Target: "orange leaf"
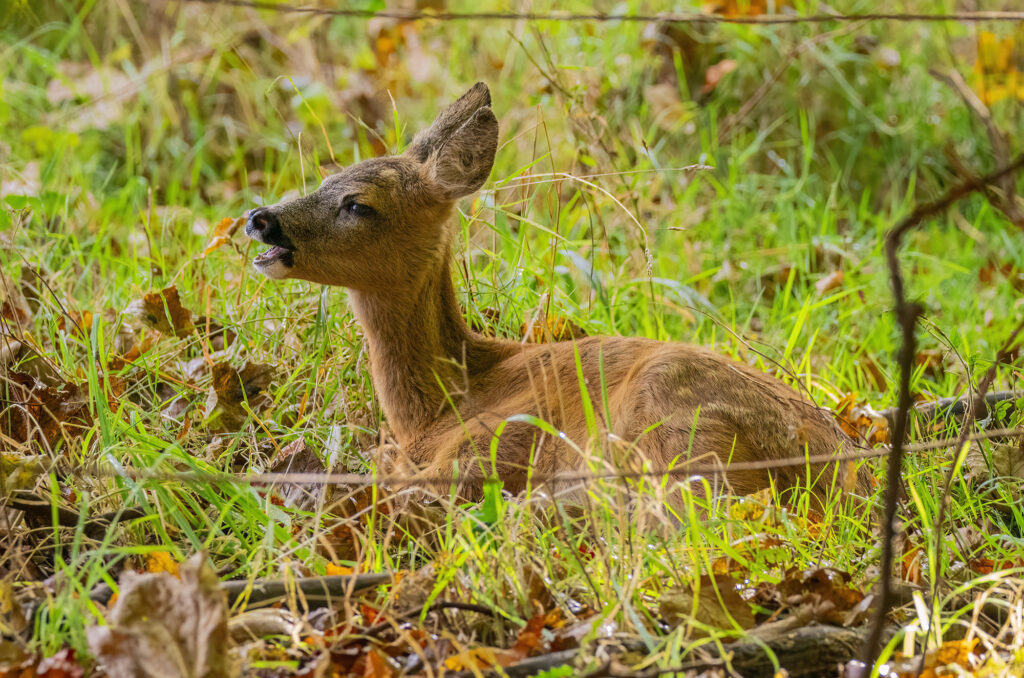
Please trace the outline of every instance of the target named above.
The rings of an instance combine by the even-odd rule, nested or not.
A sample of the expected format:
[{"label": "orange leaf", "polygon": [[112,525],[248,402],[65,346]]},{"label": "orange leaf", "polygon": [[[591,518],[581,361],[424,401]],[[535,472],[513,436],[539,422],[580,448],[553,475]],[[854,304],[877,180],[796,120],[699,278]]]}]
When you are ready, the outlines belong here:
[{"label": "orange leaf", "polygon": [[540,612],[529,619],[524,627],[520,632],[515,643],[510,651],[515,657],[514,661],[519,661],[535,654],[539,654],[542,650],[542,632],[545,626],[546,620],[546,615],[542,612]]},{"label": "orange leaf", "polygon": [[920,584],[922,580],[922,571],[923,549],[919,547],[913,547],[904,554],[902,559],[901,568],[902,578],[906,581],[913,584]]},{"label": "orange leaf", "polygon": [[247,218],[243,216],[238,218],[224,217],[215,227],[211,238],[201,254],[199,258],[204,258],[213,251],[228,242],[236,231],[245,223]]},{"label": "orange leaf", "polygon": [[391,678],[396,675],[396,671],[389,661],[375,647],[366,654],[366,662],[363,674],[363,678]]}]

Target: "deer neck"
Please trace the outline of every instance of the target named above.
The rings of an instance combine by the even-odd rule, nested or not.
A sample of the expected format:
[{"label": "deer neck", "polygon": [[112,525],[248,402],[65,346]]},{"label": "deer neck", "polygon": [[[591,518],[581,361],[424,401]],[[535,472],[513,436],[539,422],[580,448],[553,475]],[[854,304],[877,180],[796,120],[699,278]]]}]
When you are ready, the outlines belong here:
[{"label": "deer neck", "polygon": [[475,333],[466,324],[457,301],[450,271],[449,257],[447,251],[441,261],[407,290],[381,291],[350,290],[350,300],[357,318],[364,330],[370,354],[373,382],[389,424],[401,445],[407,445],[447,411],[465,400],[467,390],[474,377],[489,368],[502,356],[502,343]]}]

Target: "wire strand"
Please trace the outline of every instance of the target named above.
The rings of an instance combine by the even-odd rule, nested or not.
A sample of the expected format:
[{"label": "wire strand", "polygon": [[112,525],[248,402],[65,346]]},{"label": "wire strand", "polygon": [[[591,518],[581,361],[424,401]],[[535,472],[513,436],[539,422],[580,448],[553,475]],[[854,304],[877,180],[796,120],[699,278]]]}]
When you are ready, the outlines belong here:
[{"label": "wire strand", "polygon": [[[116,477],[137,480],[177,481],[199,484],[215,484],[226,483],[259,486],[291,484],[296,485],[336,485],[358,487],[368,487],[376,485],[395,485],[425,487],[448,487],[460,481],[450,475],[374,475],[355,473],[268,473],[253,475],[196,471],[178,472],[157,472],[123,469],[115,470],[90,470],[90,477]],[[768,470],[813,464],[863,460],[888,456],[891,450],[886,447],[832,455],[817,455],[770,460],[712,465],[696,465],[696,460],[681,460],[678,465],[668,468],[633,471],[578,472],[545,474],[533,474],[529,477],[534,485],[549,483],[566,484],[595,482],[601,480],[637,480],[643,478],[686,476],[717,476],[739,471]],[[967,437],[967,441],[1024,435],[1024,428],[1002,428],[973,434]],[[904,452],[915,453],[956,445],[959,438],[946,438],[908,446]],[[482,483],[499,482],[499,477],[483,477]]]},{"label": "wire strand", "polygon": [[193,3],[246,8],[271,12],[365,19],[394,19],[404,21],[436,20],[441,21],[519,21],[669,23],[771,25],[814,24],[841,22],[952,22],[1013,22],[1024,21],[1024,11],[968,11],[945,13],[879,13],[798,15],[794,14],[767,14],[748,16],[733,16],[693,13],[665,13],[641,14],[562,12],[503,12],[499,11],[473,12],[376,10],[347,8],[325,8],[284,4],[262,0],[175,0],[181,3]]}]

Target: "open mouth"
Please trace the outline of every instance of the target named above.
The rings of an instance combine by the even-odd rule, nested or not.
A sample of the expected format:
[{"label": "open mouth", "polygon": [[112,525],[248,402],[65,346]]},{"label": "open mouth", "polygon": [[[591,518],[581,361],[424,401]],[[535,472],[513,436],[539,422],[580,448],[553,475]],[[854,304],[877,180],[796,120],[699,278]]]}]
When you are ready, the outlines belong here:
[{"label": "open mouth", "polygon": [[273,245],[267,250],[256,256],[252,263],[259,267],[268,267],[273,265],[278,262],[290,269],[294,264],[294,250],[283,246]]}]

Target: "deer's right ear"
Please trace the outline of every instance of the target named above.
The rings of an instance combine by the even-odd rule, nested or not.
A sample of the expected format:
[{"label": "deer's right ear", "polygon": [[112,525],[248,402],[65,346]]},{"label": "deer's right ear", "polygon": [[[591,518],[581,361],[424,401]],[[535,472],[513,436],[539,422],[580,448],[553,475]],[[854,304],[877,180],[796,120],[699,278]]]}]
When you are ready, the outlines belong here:
[{"label": "deer's right ear", "polygon": [[424,162],[423,170],[426,178],[442,200],[456,200],[478,190],[488,178],[493,165],[497,148],[499,127],[496,117],[488,106],[477,110],[456,130],[435,148]]}]

